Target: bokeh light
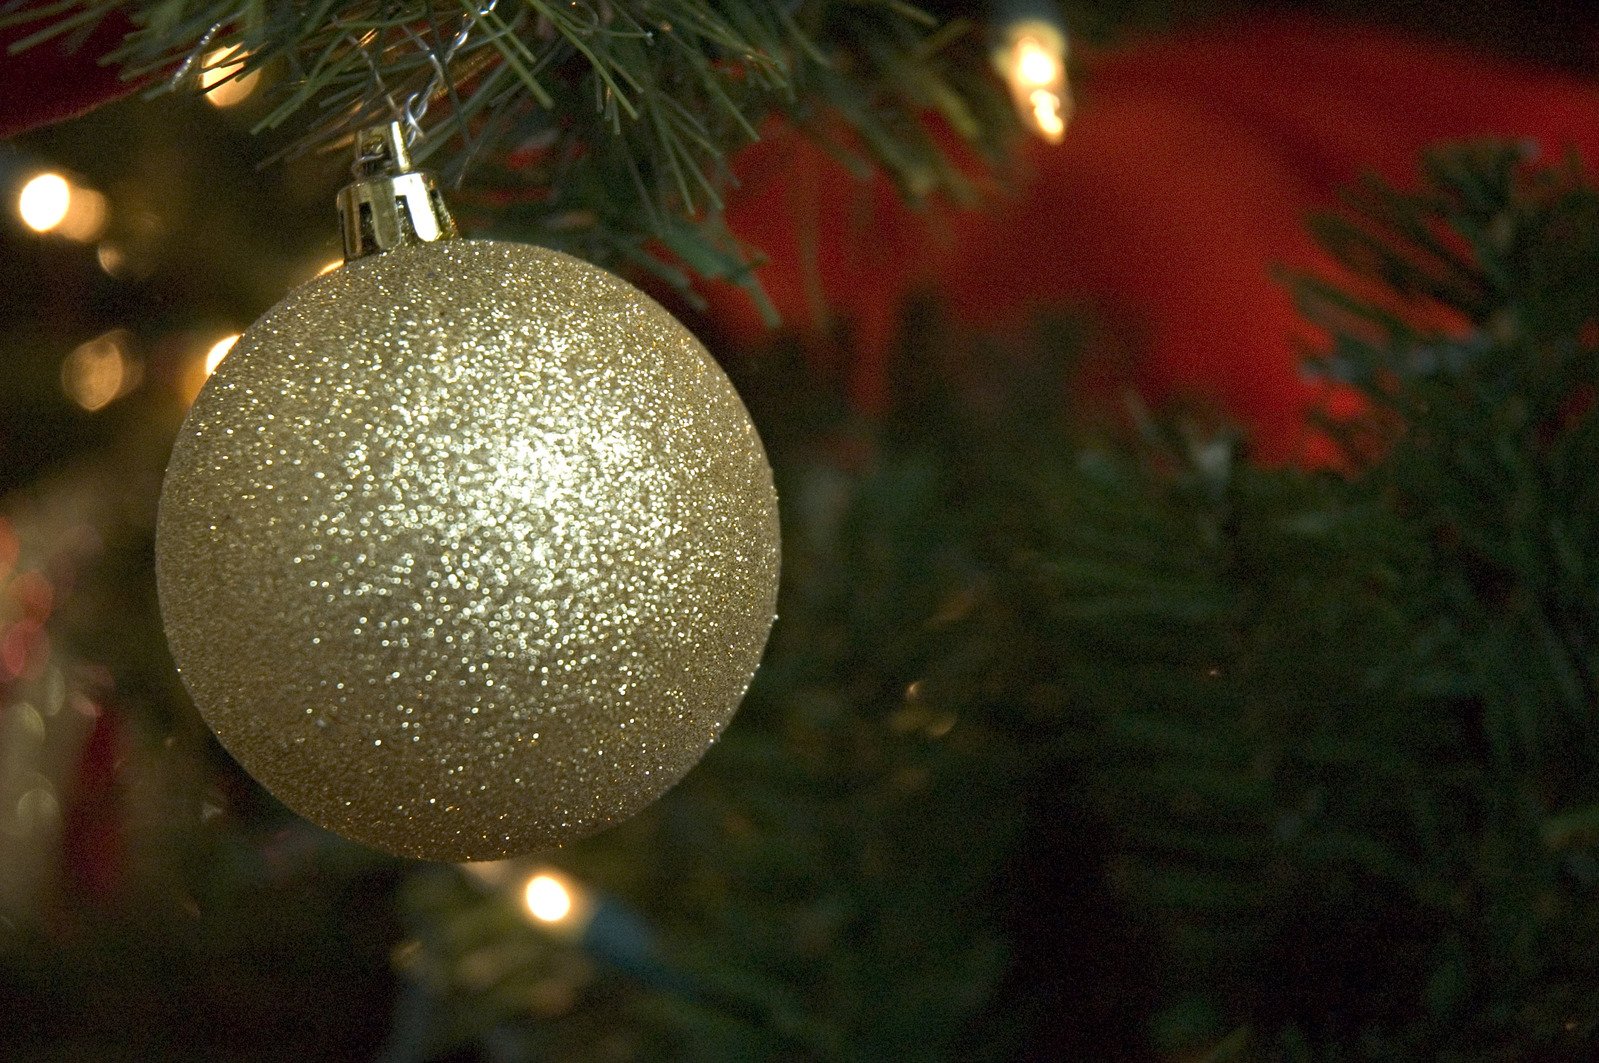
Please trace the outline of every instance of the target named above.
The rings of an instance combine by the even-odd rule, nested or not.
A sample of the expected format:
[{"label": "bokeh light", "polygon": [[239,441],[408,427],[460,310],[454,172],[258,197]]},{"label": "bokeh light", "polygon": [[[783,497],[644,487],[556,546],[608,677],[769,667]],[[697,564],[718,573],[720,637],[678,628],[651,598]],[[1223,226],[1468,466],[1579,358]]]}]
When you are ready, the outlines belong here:
[{"label": "bokeh light", "polygon": [[994,54],[995,65],[1011,90],[1011,94],[1023,121],[1044,139],[1058,144],[1064,137],[1072,106],[1068,83],[1066,36],[1059,27],[1043,21],[1027,20],[1009,27]]},{"label": "bokeh light", "polygon": [[96,259],[102,270],[109,276],[115,277],[121,275],[127,266],[128,260],[126,253],[118,246],[110,243],[102,243],[96,249]]},{"label": "bokeh light", "polygon": [[105,229],[107,214],[107,202],[105,196],[95,190],[72,185],[68,210],[55,230],[60,235],[79,242],[91,242],[98,238]]},{"label": "bokeh light", "polygon": [[1034,126],[1046,139],[1053,143],[1063,139],[1065,128],[1065,121],[1061,108],[1061,98],[1053,92],[1041,88],[1033,91],[1030,95],[1031,113]]},{"label": "bokeh light", "polygon": [[200,89],[208,103],[219,108],[234,106],[252,94],[261,75],[257,69],[243,74],[237,73],[249,54],[235,46],[213,50],[205,56],[199,79]]},{"label": "bokeh light", "polygon": [[61,174],[49,172],[36,175],[24,184],[18,196],[17,207],[20,218],[29,229],[42,233],[51,231],[61,224],[69,211],[72,194],[69,182]]},{"label": "bokeh light", "polygon": [[78,346],[63,360],[61,374],[63,390],[69,399],[88,412],[98,411],[136,387],[142,377],[142,366],[127,351],[127,333],[122,330],[114,330]]},{"label": "bokeh light", "polygon": [[1035,37],[1028,36],[1018,41],[1015,47],[1015,79],[1023,85],[1033,87],[1046,87],[1055,83],[1062,76],[1062,63]]},{"label": "bokeh light", "polygon": [[95,240],[104,231],[107,214],[107,203],[105,197],[92,189],[76,186],[60,173],[46,172],[34,176],[22,186],[17,198],[17,212],[24,225],[36,233],[51,233],[84,242]]},{"label": "bokeh light", "polygon": [[524,901],[529,914],[538,921],[550,924],[561,923],[570,917],[574,907],[572,895],[566,884],[554,875],[547,873],[538,873],[530,878],[524,890]]}]

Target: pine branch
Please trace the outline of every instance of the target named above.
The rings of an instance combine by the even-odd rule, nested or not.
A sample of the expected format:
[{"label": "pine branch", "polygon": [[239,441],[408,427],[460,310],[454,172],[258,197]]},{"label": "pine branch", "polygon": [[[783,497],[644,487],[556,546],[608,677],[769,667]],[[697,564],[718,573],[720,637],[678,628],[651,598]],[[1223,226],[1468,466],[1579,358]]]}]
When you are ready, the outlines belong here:
[{"label": "pine branch", "polygon": [[[363,126],[425,108],[427,135],[414,154],[442,161],[443,177],[458,183],[473,170],[470,198],[524,203],[510,218],[519,232],[597,258],[652,258],[649,241],[663,241],[692,272],[747,281],[750,252],[729,242],[717,217],[731,179],[727,158],[778,117],[819,132],[841,123],[869,164],[884,167],[908,193],[919,196],[964,188],[964,180],[926,133],[925,119],[940,114],[957,132],[991,152],[1013,131],[1013,120],[989,74],[979,36],[961,23],[945,26],[901,0],[595,0],[563,5],[546,0],[500,0],[490,8],[469,0],[326,0],[305,4],[264,3],[259,0],[72,0],[41,6],[6,0],[0,19],[40,25],[27,44],[93,24],[115,10],[125,11],[136,27],[113,57],[132,76],[158,75],[158,91],[189,89],[210,55],[235,47],[245,58],[233,77],[264,69],[275,73],[273,104],[257,123],[260,131],[291,126],[300,131],[286,155],[334,148]],[[459,49],[449,47],[464,26],[470,29]]]}]

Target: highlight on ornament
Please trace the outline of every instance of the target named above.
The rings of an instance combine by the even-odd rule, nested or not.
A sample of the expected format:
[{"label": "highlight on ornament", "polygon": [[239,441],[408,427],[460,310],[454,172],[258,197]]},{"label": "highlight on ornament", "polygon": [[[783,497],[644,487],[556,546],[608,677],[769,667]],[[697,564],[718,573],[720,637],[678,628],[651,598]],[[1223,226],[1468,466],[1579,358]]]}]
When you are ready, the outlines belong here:
[{"label": "highlight on ornament", "polygon": [[1002,32],[994,54],[995,65],[1009,87],[1013,101],[1024,122],[1046,141],[1059,144],[1063,139],[1072,114],[1073,105],[1068,79],[1066,34],[1058,25],[1043,19],[1032,18],[1014,21]]},{"label": "highlight on ornament", "polygon": [[217,370],[241,338],[240,333],[230,333],[219,337],[201,340],[193,346],[174,384],[177,391],[186,404],[193,404],[207,381]]},{"label": "highlight on ornament", "polygon": [[36,233],[58,235],[75,241],[86,242],[96,239],[104,229],[107,215],[106,197],[92,189],[76,185],[61,173],[51,171],[37,174],[24,183],[18,193],[16,204],[17,213],[24,226]]},{"label": "highlight on ornament", "polygon": [[214,373],[227,355],[241,338],[241,334],[235,333],[223,337],[215,342],[208,350],[203,363],[205,375],[208,377]]}]

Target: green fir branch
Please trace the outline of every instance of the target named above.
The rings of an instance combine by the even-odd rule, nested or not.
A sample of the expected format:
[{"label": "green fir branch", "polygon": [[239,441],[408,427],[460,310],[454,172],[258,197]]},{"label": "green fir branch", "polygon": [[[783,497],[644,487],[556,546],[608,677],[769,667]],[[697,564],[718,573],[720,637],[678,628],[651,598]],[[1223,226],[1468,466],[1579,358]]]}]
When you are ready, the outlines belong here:
[{"label": "green fir branch", "polygon": [[[274,99],[256,123],[259,130],[296,129],[284,156],[335,149],[363,126],[396,118],[407,103],[427,95],[426,138],[414,155],[442,162],[443,176],[458,185],[472,171],[468,197],[520,198],[541,191],[549,210],[519,212],[513,232],[601,259],[671,237],[690,270],[752,283],[750,250],[728,248],[714,221],[732,180],[728,158],[776,119],[817,131],[842,123],[871,165],[886,168],[903,189],[917,197],[964,188],[964,181],[923,127],[930,114],[940,114],[963,136],[993,153],[1016,126],[989,72],[982,40],[961,23],[945,24],[902,0],[786,0],[754,3],[713,0],[589,0],[569,5],[540,0],[501,0],[491,12],[472,0],[450,5],[431,0],[330,0],[292,5],[246,0],[70,0],[40,7],[5,0],[0,19],[40,24],[24,46],[123,13],[135,27],[112,57],[132,77],[155,78],[153,92],[189,90],[207,54],[234,47],[249,57],[238,72],[272,71]],[[433,63],[464,24],[473,30],[440,78]],[[504,165],[512,150],[542,146],[514,167]]]}]

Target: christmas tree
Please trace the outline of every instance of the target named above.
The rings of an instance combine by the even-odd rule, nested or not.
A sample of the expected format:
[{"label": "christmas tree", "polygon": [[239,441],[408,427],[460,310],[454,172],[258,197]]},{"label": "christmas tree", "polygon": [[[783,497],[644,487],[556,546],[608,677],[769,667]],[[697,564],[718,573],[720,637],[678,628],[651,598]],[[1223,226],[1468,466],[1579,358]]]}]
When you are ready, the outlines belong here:
[{"label": "christmas tree", "polygon": [[[1238,5],[911,6],[894,2],[310,5],[13,0],[0,6],[0,197],[0,616],[0,1059],[85,1060],[1591,1060],[1599,1050],[1599,716],[1598,488],[1599,184],[1591,16],[1564,5],[1477,4],[1440,27],[1437,6],[1330,5],[1311,13]],[[394,857],[296,816],[217,741],[169,649],[248,658],[273,594],[187,619],[181,647],[156,588],[157,503],[184,421],[266,351],[249,325],[291,291],[340,291],[400,249],[344,266],[333,203],[362,129],[394,129],[470,235],[549,246],[625,274],[675,311],[736,384],[769,460],[783,523],[777,619],[741,708],[695,768],[642,811],[560,846],[473,861]],[[263,668],[285,680],[242,701],[245,714],[332,684],[290,630]],[[708,630],[744,601],[733,562],[689,596]],[[706,486],[731,448],[681,427],[650,452],[704,451]],[[223,518],[243,527],[268,504],[226,484]],[[378,547],[377,532],[342,538],[325,556],[344,567]],[[344,799],[364,784],[335,759],[314,778]],[[635,773],[585,766],[583,781],[639,790]],[[536,312],[509,266],[510,329]],[[343,396],[354,376],[303,390]]]}]

